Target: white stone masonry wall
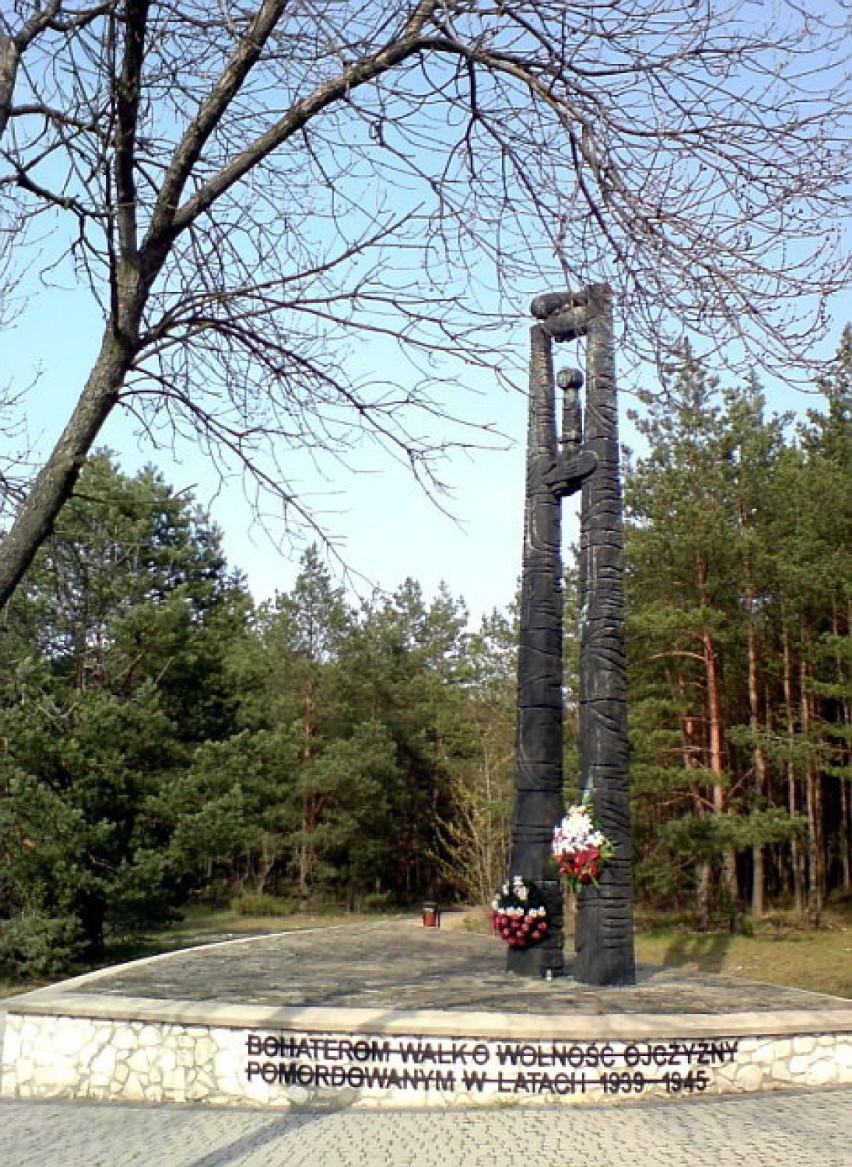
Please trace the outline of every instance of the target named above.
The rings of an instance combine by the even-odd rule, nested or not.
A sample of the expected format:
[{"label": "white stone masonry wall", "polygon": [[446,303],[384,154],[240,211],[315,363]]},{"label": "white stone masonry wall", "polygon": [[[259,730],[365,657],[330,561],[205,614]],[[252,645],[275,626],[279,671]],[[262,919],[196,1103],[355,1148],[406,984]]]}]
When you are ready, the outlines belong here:
[{"label": "white stone masonry wall", "polygon": [[14,1013],[7,1014],[0,1093],[8,1097],[60,1097],[284,1107],[317,1103],[367,1107],[458,1106],[503,1103],[577,1104],[805,1087],[852,1084],[852,1033],[649,1040],[537,1041],[259,1030],[221,1026]]}]

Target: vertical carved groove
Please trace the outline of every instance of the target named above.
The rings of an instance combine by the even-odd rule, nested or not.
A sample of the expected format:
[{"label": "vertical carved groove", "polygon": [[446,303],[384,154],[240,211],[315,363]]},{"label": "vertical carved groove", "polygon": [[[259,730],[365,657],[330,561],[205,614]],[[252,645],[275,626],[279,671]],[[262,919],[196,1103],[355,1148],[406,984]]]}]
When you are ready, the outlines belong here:
[{"label": "vertical carved groove", "polygon": [[588,289],[587,378],[584,447],[597,455],[597,467],[583,485],[581,535],[580,767],[583,790],[593,790],[595,807],[616,850],[615,858],[602,872],[598,885],[581,890],[575,932],[576,961],[573,971],[578,980],[603,986],[635,983],[631,875],[631,851],[627,743],[627,705],[622,568],[622,513],[611,297],[608,287],[596,286]]},{"label": "vertical carved groove", "polygon": [[554,379],[550,340],[538,324],[531,329],[529,408],[518,677],[518,707],[516,749],[516,778],[510,874],[518,874],[541,885],[551,922],[550,934],[539,944],[528,949],[508,949],[508,970],[530,977],[561,972],[563,965],[563,905],[561,884],[551,851],[552,830],[563,813],[562,730],[562,622],[560,501],[543,479],[557,457]]}]

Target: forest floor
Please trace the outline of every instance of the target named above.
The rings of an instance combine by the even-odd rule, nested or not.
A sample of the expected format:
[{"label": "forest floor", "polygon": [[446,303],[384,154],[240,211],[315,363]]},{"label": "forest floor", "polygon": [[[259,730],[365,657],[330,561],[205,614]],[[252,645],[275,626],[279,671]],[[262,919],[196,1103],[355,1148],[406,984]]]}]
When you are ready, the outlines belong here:
[{"label": "forest floor", "polygon": [[[682,917],[636,913],[636,959],[641,963],[672,966],[803,989],[852,999],[852,897],[846,897],[825,908],[819,929],[807,929],[793,912],[771,912],[759,921],[747,920],[742,931],[694,931]],[[231,910],[193,908],[178,922],[131,943],[112,946],[107,965],[170,951],[251,935],[263,935],[283,931],[361,923],[378,917],[336,913],[263,916],[247,916]],[[489,929],[488,914],[482,907],[443,911],[441,927],[482,933]],[[37,987],[37,982],[18,984],[0,979],[0,997]],[[566,934],[571,937],[574,921],[566,919]]]},{"label": "forest floor", "polygon": [[673,966],[721,974],[771,984],[788,986],[852,999],[852,899],[826,909],[818,929],[806,929],[792,913],[772,913],[758,921],[748,921],[746,931],[695,932],[677,923],[640,920],[636,938],[637,959],[652,964]]}]

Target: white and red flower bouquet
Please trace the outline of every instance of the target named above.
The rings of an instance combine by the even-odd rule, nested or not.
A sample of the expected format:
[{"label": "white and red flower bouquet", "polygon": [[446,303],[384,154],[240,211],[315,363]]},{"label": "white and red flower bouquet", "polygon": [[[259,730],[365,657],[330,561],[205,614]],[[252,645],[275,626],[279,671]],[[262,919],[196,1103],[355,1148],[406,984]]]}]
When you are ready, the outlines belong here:
[{"label": "white and red flower bouquet", "polygon": [[541,890],[532,882],[527,883],[518,875],[504,883],[492,902],[492,928],[512,948],[526,948],[543,939],[549,928],[547,912]]},{"label": "white and red flower bouquet", "polygon": [[605,864],[614,856],[615,850],[614,846],[604,833],[592,806],[591,795],[587,792],[581,803],[571,806],[562,820],[555,828],[552,847],[555,859],[561,871],[576,892],[582,886],[597,882],[598,877]]}]

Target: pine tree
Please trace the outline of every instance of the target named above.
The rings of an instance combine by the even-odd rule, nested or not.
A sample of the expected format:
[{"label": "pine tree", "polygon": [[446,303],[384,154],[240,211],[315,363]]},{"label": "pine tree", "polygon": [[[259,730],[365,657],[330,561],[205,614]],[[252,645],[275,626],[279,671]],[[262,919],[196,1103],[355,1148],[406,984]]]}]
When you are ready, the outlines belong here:
[{"label": "pine tree", "polygon": [[636,425],[650,446],[648,454],[634,465],[626,483],[628,600],[632,630],[631,662],[649,667],[658,679],[647,695],[658,702],[665,697],[680,713],[677,753],[665,753],[667,769],[676,761],[682,775],[678,797],[682,819],[679,829],[692,838],[697,913],[702,926],[708,925],[711,903],[711,856],[721,856],[721,892],[727,905],[734,906],[738,897],[736,862],[726,832],[730,782],[725,735],[725,711],[720,659],[726,643],[726,617],[736,573],[731,544],[735,521],[719,437],[721,413],[715,397],[717,386],[686,346],[680,366],[672,372],[671,396],[677,404],[672,408],[658,400],[648,399],[648,415]]},{"label": "pine tree", "polygon": [[78,494],[65,511],[62,524],[42,551],[9,613],[0,648],[7,666],[0,701],[0,729],[6,746],[0,756],[0,846],[2,850],[0,963],[36,971],[47,962],[59,967],[79,951],[98,956],[107,938],[166,917],[186,890],[183,873],[168,850],[173,817],[165,794],[174,775],[209,731],[226,735],[229,700],[221,669],[224,628],[237,622],[243,591],[227,574],[216,533],[186,498],[175,498],[156,473],[123,476],[109,456],[101,454],[85,469]]}]

